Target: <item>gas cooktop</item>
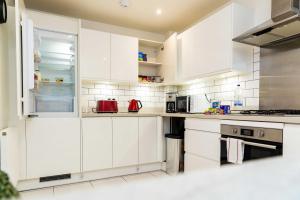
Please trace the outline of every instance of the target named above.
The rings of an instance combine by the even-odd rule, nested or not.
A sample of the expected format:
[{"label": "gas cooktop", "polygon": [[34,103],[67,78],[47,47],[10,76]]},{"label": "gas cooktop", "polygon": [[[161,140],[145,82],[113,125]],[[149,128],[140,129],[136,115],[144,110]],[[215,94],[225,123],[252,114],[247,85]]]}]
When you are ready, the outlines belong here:
[{"label": "gas cooktop", "polygon": [[243,110],[245,111],[241,111],[240,114],[249,115],[300,115],[300,110]]}]

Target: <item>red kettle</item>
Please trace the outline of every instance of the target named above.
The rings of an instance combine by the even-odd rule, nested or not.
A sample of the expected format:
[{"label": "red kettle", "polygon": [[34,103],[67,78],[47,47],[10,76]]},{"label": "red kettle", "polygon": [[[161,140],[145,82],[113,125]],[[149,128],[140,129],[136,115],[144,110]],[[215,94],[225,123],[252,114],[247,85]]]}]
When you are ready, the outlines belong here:
[{"label": "red kettle", "polygon": [[142,104],[140,100],[131,99],[133,100],[129,101],[128,113],[129,112],[137,112],[142,108]]}]

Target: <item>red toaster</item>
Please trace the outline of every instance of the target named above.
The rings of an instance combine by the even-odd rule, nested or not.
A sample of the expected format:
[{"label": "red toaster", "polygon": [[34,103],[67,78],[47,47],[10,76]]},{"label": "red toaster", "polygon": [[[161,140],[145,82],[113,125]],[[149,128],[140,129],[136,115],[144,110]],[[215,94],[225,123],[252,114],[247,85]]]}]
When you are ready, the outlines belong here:
[{"label": "red toaster", "polygon": [[92,111],[95,113],[117,113],[118,111],[118,104],[116,100],[114,99],[110,100],[111,99],[106,100],[101,100],[97,101],[97,104],[95,109],[94,107]]}]

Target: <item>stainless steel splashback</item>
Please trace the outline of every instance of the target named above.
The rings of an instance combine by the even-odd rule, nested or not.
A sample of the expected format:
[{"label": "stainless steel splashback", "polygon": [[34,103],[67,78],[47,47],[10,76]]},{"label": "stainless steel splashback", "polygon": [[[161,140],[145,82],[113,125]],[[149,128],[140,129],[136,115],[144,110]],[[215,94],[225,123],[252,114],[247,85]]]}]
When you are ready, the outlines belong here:
[{"label": "stainless steel splashback", "polygon": [[261,59],[260,82],[260,109],[295,109],[300,110],[300,39],[297,39],[283,43],[279,45],[267,48],[261,48]]}]

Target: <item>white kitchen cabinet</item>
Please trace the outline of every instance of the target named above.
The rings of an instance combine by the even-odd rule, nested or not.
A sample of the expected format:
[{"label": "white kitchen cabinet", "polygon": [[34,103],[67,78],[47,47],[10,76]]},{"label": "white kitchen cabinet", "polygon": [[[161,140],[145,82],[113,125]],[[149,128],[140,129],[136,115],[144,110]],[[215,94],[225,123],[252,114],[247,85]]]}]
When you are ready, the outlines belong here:
[{"label": "white kitchen cabinet", "polygon": [[43,177],[57,175],[80,172],[80,118],[35,118],[26,120],[26,131],[27,165],[27,179]]},{"label": "white kitchen cabinet", "polygon": [[100,31],[81,28],[80,33],[80,69],[81,79],[104,80],[110,80],[110,33],[102,32]]},{"label": "white kitchen cabinet", "polygon": [[157,123],[157,118],[155,117],[140,117],[139,120],[139,164],[142,164],[153,163],[158,161],[158,154],[157,152],[158,148],[158,144]]},{"label": "white kitchen cabinet", "polygon": [[125,36],[123,35],[111,34],[111,80],[113,81],[126,82],[132,82],[136,83],[138,80],[138,39],[134,37]]},{"label": "white kitchen cabinet", "polygon": [[177,81],[178,71],[178,58],[177,33],[173,33],[163,44],[163,48],[160,52],[158,56],[158,62],[163,64],[159,67],[159,71],[158,75],[164,78],[164,83],[173,83]]},{"label": "white kitchen cabinet", "polygon": [[185,152],[185,161],[184,159],[185,167],[185,171],[200,170],[210,168],[218,167],[220,164],[220,136],[221,138],[220,129],[220,120],[210,119],[203,119],[189,118],[185,120],[185,146],[184,144]]},{"label": "white kitchen cabinet", "polygon": [[26,10],[26,14],[28,14],[29,18],[33,20],[34,24],[34,27],[46,30],[59,32],[60,33],[69,33],[78,34],[79,26],[79,19],[68,17],[63,16],[50,13],[43,12],[31,10]]},{"label": "white kitchen cabinet", "polygon": [[191,118],[187,118],[185,121],[185,128],[187,129],[194,130],[198,130],[210,132],[220,133],[221,125],[221,121],[216,119],[203,119]]},{"label": "white kitchen cabinet", "polygon": [[227,72],[237,71],[242,72],[248,72],[252,70],[253,54],[253,48],[250,46],[233,42],[232,39],[236,36],[247,30],[253,24],[251,16],[245,13],[249,12],[243,12],[244,8],[240,4],[232,3],[214,14],[208,17],[191,28],[181,34],[179,38],[180,48],[180,64],[181,80],[187,80],[209,76]]},{"label": "white kitchen cabinet", "polygon": [[112,154],[113,150],[112,129],[112,119],[109,117],[101,117],[97,118],[82,118],[82,141],[83,171],[90,171],[106,169],[112,168],[112,160],[113,156]]},{"label": "white kitchen cabinet", "polygon": [[199,171],[203,170],[216,169],[220,167],[220,162],[218,162],[206,159],[192,154],[186,153],[185,152],[184,161],[185,159],[184,167],[184,171],[186,172]]},{"label": "white kitchen cabinet", "polygon": [[299,157],[300,151],[300,125],[292,124],[286,124],[284,125],[283,138],[283,157],[285,158],[300,159]]},{"label": "white kitchen cabinet", "polygon": [[216,161],[220,161],[220,134],[218,133],[205,132],[203,131],[185,130],[185,152],[191,153],[202,157],[208,159]]},{"label": "white kitchen cabinet", "polygon": [[113,167],[122,167],[129,166],[138,165],[138,147],[139,137],[138,118],[136,117],[114,117],[113,120]]}]

